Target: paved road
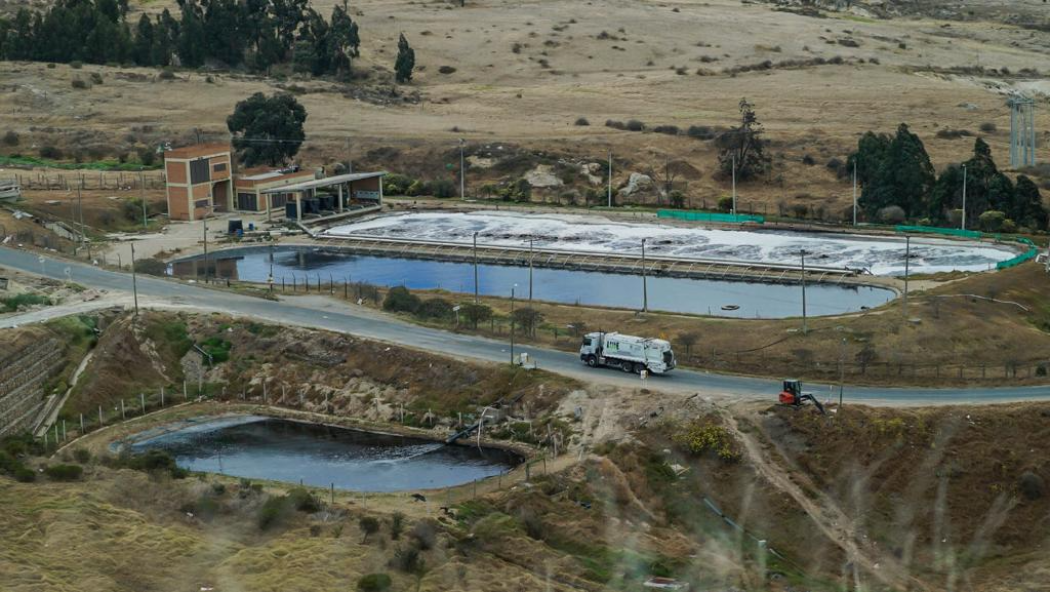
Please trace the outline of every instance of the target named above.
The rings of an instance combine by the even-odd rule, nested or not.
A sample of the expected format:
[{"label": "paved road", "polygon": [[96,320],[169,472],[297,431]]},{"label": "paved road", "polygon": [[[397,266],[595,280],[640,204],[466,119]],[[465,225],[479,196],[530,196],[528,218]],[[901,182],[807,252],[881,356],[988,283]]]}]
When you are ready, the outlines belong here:
[{"label": "paved road", "polygon": [[[510,360],[507,343],[412,325],[364,308],[312,301],[276,302],[155,277],[138,276],[139,301],[154,306],[200,309],[256,318],[279,323],[332,330],[462,358],[497,362]],[[898,405],[965,404],[1050,399],[1050,387],[956,388],[944,389],[846,387],[845,400],[863,400],[868,403]],[[645,385],[649,389],[772,401],[779,390],[778,381],[694,371],[677,370],[667,375],[650,377]],[[82,264],[44,257],[24,251],[0,247],[0,265],[58,279],[69,279],[89,287],[127,293],[133,288],[130,274],[107,271]],[[641,386],[640,378],[610,369],[589,369],[582,365],[574,354],[533,347],[523,347],[541,368],[596,383],[624,386]],[[832,390],[828,385],[812,385],[811,389],[822,398]]]}]

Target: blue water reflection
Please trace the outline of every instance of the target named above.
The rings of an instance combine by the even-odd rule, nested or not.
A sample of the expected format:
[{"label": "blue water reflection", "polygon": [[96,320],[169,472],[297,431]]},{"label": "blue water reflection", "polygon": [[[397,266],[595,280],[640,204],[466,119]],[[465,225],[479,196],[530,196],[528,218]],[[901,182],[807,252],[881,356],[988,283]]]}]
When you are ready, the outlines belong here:
[{"label": "blue water reflection", "polygon": [[[361,282],[384,286],[403,285],[411,289],[440,289],[466,294],[474,292],[474,270],[472,264],[466,263],[353,254],[349,252],[314,248],[279,247],[273,250],[273,273],[278,289],[283,281],[290,292],[293,282],[301,289],[307,279],[314,287],[319,281],[327,287],[328,283]],[[781,318],[802,316],[801,286],[763,283],[660,277],[647,278],[649,310],[740,318]],[[552,302],[641,310],[643,295],[642,277],[638,275],[542,268],[536,267],[533,272],[533,299]],[[807,314],[811,316],[837,315],[879,306],[894,298],[894,292],[886,288],[821,284],[809,284],[806,291]],[[270,271],[270,249],[250,247],[210,255],[209,264],[213,276],[265,283]],[[528,299],[530,269],[526,267],[480,264],[479,269],[479,292],[483,295],[509,297],[513,286],[518,298]],[[171,268],[176,275],[203,274],[201,257],[175,262]]]}]

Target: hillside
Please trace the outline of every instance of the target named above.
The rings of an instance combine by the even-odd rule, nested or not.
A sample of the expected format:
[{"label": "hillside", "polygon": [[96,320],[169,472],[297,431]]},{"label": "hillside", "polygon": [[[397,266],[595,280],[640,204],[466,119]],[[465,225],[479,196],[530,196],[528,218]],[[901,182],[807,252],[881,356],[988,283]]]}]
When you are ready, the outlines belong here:
[{"label": "hillside", "polygon": [[[729,189],[727,181],[714,177],[716,150],[712,142],[683,135],[690,126],[709,128],[706,135],[733,124],[742,96],[754,103],[771,141],[775,167],[769,178],[740,187],[743,210],[800,206],[837,213],[848,203],[850,188],[825,164],[843,156],[868,129],[890,131],[905,121],[923,138],[937,167],[963,158],[970,151],[974,134],[986,138],[1000,162],[1005,161],[1009,122],[1004,93],[1018,88],[1044,96],[1048,91],[1038,69],[1050,52],[1050,34],[1029,26],[1036,2],[1019,3],[1013,12],[982,3],[963,21],[954,9],[917,14],[900,3],[902,16],[884,20],[878,12],[822,12],[817,16],[796,7],[728,1],[663,3],[611,1],[591,4],[557,0],[542,5],[486,0],[465,4],[365,1],[351,9],[361,26],[362,57],[354,63],[358,79],[350,83],[312,81],[277,72],[269,79],[222,71],[178,72],[174,80],[158,80],[156,70],[86,65],[80,72],[64,65],[1,63],[6,92],[1,97],[0,129],[18,130],[25,146],[57,145],[67,152],[124,150],[145,144],[192,142],[198,128],[206,138],[225,139],[224,119],[237,101],[256,91],[294,90],[310,113],[302,159],[309,166],[352,158],[356,168],[381,168],[439,179],[456,160],[458,138],[465,138],[472,165],[468,192],[477,194],[485,182],[518,178],[539,164],[600,162],[615,152],[618,185],[632,172],[660,172],[667,162],[683,159],[697,170],[685,187],[692,205],[711,205]],[[417,71],[411,85],[394,86],[390,75],[398,32],[404,32],[417,52]],[[633,120],[648,126],[677,126],[680,136],[605,128],[605,120]],[[584,199],[586,180],[568,178],[569,185],[537,192],[548,200]],[[104,82],[84,91],[72,88],[71,79],[99,72]],[[169,4],[152,1],[139,7],[154,13]],[[1047,127],[1046,109],[1037,110],[1037,130]],[[325,15],[331,2],[313,3]],[[589,126],[573,125],[583,117]]]}]

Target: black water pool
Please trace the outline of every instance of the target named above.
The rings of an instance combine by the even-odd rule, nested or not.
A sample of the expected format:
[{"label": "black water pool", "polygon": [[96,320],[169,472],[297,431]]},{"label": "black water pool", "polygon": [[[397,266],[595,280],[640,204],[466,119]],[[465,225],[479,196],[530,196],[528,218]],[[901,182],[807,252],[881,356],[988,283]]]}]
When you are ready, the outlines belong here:
[{"label": "black water pool", "polygon": [[152,449],[161,449],[173,454],[179,466],[195,471],[219,473],[239,477],[282,481],[320,487],[334,486],[339,489],[369,492],[388,492],[449,487],[504,473],[522,461],[520,456],[502,449],[455,445],[449,446],[429,440],[258,416],[243,416],[188,424],[162,433],[148,434],[131,445],[132,453],[139,453]]},{"label": "black water pool", "polygon": [[[293,281],[301,292],[307,280],[314,290],[319,280],[327,289],[329,283],[360,282],[384,286],[403,285],[411,289],[440,289],[467,294],[474,293],[474,267],[469,263],[361,255],[349,252],[314,248],[278,247],[272,253],[273,276],[279,290],[283,281],[286,290],[292,291]],[[801,287],[795,285],[662,277],[648,277],[646,286],[649,310],[740,318],[782,318],[802,316]],[[557,303],[591,305],[639,310],[643,303],[643,283],[640,275],[543,268],[533,269],[533,299]],[[811,284],[806,287],[807,314],[811,316],[839,315],[879,306],[894,298],[894,291],[878,287]],[[221,251],[209,256],[210,275],[254,282],[266,282],[270,274],[271,254],[267,247]],[[479,268],[478,292],[484,295],[510,297],[512,288],[517,299],[529,298],[529,269],[525,267],[482,264]],[[189,276],[202,272],[202,258],[198,256],[174,262],[171,268],[174,275]]]}]

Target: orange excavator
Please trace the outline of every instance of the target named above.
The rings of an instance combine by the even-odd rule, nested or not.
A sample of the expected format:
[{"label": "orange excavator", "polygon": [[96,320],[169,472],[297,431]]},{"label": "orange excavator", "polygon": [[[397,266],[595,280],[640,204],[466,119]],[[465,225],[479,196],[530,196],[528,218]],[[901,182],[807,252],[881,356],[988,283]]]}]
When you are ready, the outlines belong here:
[{"label": "orange excavator", "polygon": [[779,404],[800,408],[804,405],[806,401],[811,401],[817,408],[821,414],[825,414],[825,408],[813,394],[803,392],[801,381],[796,379],[787,379],[783,381],[783,389],[779,396]]}]

